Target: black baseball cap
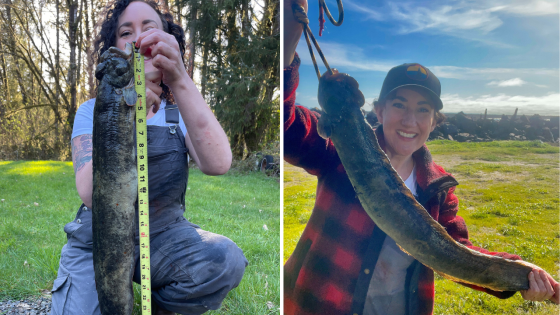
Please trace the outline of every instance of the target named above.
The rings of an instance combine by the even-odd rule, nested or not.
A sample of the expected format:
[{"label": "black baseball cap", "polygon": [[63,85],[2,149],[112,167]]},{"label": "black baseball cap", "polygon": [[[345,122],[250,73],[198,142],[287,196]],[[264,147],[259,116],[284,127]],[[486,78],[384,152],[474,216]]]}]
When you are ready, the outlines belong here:
[{"label": "black baseball cap", "polygon": [[379,100],[383,101],[390,93],[401,87],[410,86],[418,86],[424,88],[429,91],[436,103],[435,106],[436,110],[441,110],[443,107],[440,97],[441,91],[441,85],[439,79],[427,68],[417,63],[406,63],[392,68],[388,73],[385,79],[380,93]]}]

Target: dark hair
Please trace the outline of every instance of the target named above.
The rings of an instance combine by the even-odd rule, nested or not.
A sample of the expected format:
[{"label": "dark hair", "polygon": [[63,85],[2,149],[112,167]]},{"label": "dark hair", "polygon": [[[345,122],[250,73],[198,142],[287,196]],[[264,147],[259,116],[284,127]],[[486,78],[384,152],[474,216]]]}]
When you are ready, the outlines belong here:
[{"label": "dark hair", "polygon": [[[436,125],[439,125],[445,121],[446,116],[434,107],[435,101],[433,96],[424,88],[417,86],[412,85],[410,86],[406,86],[402,87],[416,92],[422,95],[426,99],[430,102],[430,104],[434,110],[434,117],[436,121]],[[395,100],[398,89],[396,89],[391,92],[383,99],[374,101],[374,109],[380,108],[385,106],[387,100]]]},{"label": "dark hair", "polygon": [[[103,18],[97,23],[96,27],[99,31],[94,42],[94,49],[90,56],[94,65],[98,65],[101,55],[108,49],[116,44],[116,33],[118,26],[118,19],[131,2],[144,2],[154,9],[160,18],[162,22],[163,31],[172,35],[176,38],[179,45],[182,60],[184,65],[184,56],[186,49],[186,41],[184,32],[180,25],[174,24],[172,16],[164,5],[161,6],[156,2],[152,0],[117,0],[108,3],[100,15]],[[165,84],[161,83],[162,91],[162,97],[166,99],[168,103],[174,103],[174,99],[170,90]]]}]

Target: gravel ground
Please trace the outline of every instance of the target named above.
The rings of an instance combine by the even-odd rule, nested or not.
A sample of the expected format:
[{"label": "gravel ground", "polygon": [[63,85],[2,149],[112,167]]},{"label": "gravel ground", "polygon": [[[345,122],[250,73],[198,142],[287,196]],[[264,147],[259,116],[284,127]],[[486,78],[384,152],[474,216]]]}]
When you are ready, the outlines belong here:
[{"label": "gravel ground", "polygon": [[22,300],[12,300],[0,301],[0,315],[15,315],[19,314],[40,315],[46,315],[50,314],[51,306],[51,299],[50,294],[49,296],[35,297]]}]

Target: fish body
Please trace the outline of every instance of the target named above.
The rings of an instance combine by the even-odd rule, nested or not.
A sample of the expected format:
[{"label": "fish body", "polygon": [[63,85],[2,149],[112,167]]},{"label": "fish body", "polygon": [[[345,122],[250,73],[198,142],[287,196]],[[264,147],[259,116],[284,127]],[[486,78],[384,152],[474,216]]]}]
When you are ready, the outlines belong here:
[{"label": "fish body", "polygon": [[340,73],[331,74],[327,73],[320,78],[318,96],[319,102],[325,113],[319,120],[318,131],[322,137],[331,139],[362,206],[378,227],[393,239],[401,248],[423,264],[446,277],[455,281],[472,284],[498,291],[516,291],[529,289],[528,275],[532,268],[521,261],[514,261],[480,253],[472,250],[452,239],[441,225],[432,218],[429,214],[416,200],[392,166],[388,158],[379,145],[375,133],[366,121],[360,108],[364,103],[364,96],[360,91],[357,81],[348,75]]},{"label": "fish body", "polygon": [[96,77],[100,82],[94,109],[93,144],[93,200],[92,205],[93,255],[96,287],[102,314],[132,314],[134,297],[132,283],[134,267],[134,240],[135,204],[137,197],[137,171],[136,166],[134,128],[135,108],[126,104],[135,104],[136,93],[133,86],[132,47],[128,44],[125,52],[112,47],[102,55],[101,62],[96,70]]}]

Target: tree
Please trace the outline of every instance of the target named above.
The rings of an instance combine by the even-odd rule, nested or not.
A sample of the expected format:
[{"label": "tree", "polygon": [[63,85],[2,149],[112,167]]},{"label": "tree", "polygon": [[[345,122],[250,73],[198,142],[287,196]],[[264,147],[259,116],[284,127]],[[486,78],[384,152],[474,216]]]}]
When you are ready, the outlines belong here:
[{"label": "tree", "polygon": [[[95,36],[94,22],[101,7],[105,6],[107,0],[0,0],[0,159],[70,159],[70,135],[78,105],[95,95],[94,66],[91,58],[92,40]],[[259,150],[268,143],[279,139],[279,0],[262,0],[255,2],[247,0],[174,0],[164,2],[175,10],[175,21],[183,24],[188,36],[186,59],[187,71],[197,84],[229,136],[236,157],[241,158],[250,153]]]},{"label": "tree", "polygon": [[193,45],[199,53],[201,63],[198,67],[201,78],[201,92],[214,111],[218,119],[228,134],[235,156],[240,159],[247,154],[261,149],[266,143],[278,140],[279,130],[279,12],[279,1],[266,0],[262,2],[262,11],[256,13],[249,0],[235,0],[201,1],[191,0],[183,2],[183,6],[188,6],[191,19],[186,22],[190,30],[189,37],[194,40]]},{"label": "tree", "polygon": [[[27,0],[3,0],[3,5],[0,9],[0,27],[3,33],[0,39],[3,85],[0,96],[1,111],[0,158],[49,159],[69,159],[70,136],[77,103],[87,98],[87,91],[78,92],[77,88],[81,83],[79,71],[83,71],[81,55],[83,48],[78,41],[81,37],[79,8],[76,1],[61,3],[51,0],[38,2]],[[45,21],[43,11],[57,12],[56,21]],[[70,47],[71,52],[69,60],[63,58],[61,47]],[[73,42],[72,45],[61,44],[60,32],[64,34],[66,43]],[[60,16],[60,12],[68,12],[66,19]],[[52,43],[52,34],[56,34],[56,43]],[[62,27],[69,22],[67,31]]]}]

